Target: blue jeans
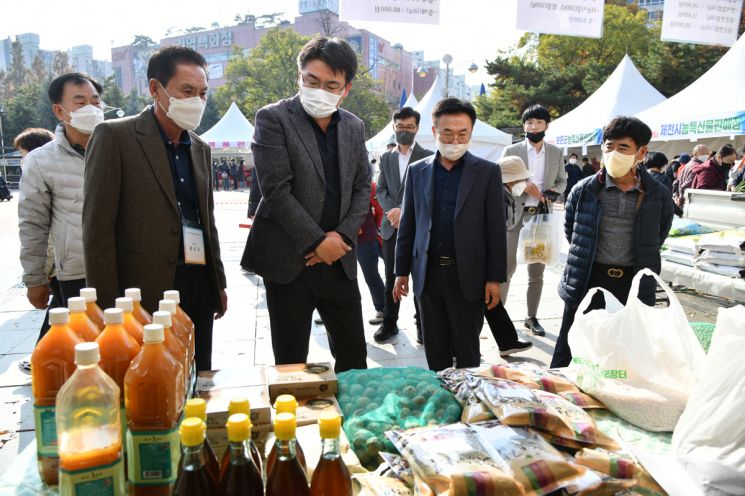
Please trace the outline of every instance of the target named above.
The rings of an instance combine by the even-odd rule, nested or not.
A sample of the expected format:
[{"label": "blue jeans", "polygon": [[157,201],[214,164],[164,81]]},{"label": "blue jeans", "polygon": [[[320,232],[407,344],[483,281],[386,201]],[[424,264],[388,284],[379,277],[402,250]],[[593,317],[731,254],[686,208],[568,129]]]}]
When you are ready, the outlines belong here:
[{"label": "blue jeans", "polygon": [[356,250],[357,259],[362,269],[365,281],[368,286],[376,311],[381,312],[384,310],[385,302],[384,296],[385,288],[383,281],[379,273],[378,266],[378,260],[381,255],[380,246],[376,240],[358,243]]}]

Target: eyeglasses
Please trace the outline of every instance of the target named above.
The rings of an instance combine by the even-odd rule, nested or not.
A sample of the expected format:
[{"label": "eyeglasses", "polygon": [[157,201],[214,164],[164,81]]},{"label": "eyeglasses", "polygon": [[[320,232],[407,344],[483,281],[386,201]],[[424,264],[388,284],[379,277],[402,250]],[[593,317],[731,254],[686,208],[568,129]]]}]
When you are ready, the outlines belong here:
[{"label": "eyeglasses", "polygon": [[399,132],[402,131],[407,131],[412,132],[416,131],[418,126],[416,125],[409,125],[405,126],[401,125],[397,125],[395,126],[394,127],[395,131]]},{"label": "eyeglasses", "polygon": [[334,81],[327,83],[322,84],[316,80],[312,80],[306,81],[305,75],[301,73],[301,79],[303,86],[308,88],[315,89],[322,89],[331,93],[339,94],[339,90],[343,90],[344,86],[339,86],[339,83]]},{"label": "eyeglasses", "polygon": [[456,135],[452,133],[444,132],[446,133],[440,133],[439,136],[440,141],[444,144],[451,144],[456,141],[460,144],[464,144],[469,142],[471,137],[470,133],[464,133]]}]

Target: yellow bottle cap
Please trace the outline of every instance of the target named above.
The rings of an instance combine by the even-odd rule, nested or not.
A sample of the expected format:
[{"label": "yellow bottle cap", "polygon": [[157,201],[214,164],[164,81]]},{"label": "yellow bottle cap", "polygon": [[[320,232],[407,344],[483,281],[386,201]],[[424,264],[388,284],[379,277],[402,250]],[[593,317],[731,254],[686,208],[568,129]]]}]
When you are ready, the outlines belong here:
[{"label": "yellow bottle cap", "polygon": [[179,434],[181,439],[181,443],[185,446],[198,446],[204,442],[206,430],[206,425],[201,419],[194,417],[189,417],[182,421],[179,430]]},{"label": "yellow bottle cap", "polygon": [[194,417],[198,418],[203,421],[206,421],[206,412],[207,404],[205,400],[201,398],[193,398],[188,400],[185,406],[184,413],[184,417]]},{"label": "yellow bottle cap", "polygon": [[290,413],[294,415],[296,414],[296,410],[298,405],[295,397],[288,394],[278,396],[275,402],[275,409],[277,413]]},{"label": "yellow bottle cap", "polygon": [[276,415],[274,422],[275,439],[282,441],[287,441],[295,439],[296,423],[295,414],[284,412]]},{"label": "yellow bottle cap", "polygon": [[341,418],[338,413],[330,412],[322,415],[318,420],[320,435],[322,439],[334,439],[339,438],[341,426]]},{"label": "yellow bottle cap", "polygon": [[244,397],[235,397],[230,400],[228,411],[229,415],[232,415],[240,413],[250,415],[250,403],[248,399]]},{"label": "yellow bottle cap", "polygon": [[242,442],[250,439],[252,425],[248,416],[243,413],[237,413],[229,416],[226,426],[228,434],[228,440],[231,442]]}]

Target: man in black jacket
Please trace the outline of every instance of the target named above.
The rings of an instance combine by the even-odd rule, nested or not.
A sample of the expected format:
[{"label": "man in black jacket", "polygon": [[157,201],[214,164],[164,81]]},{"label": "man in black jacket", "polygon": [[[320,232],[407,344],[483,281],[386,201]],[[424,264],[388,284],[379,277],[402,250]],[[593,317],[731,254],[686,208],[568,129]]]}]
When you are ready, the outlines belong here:
[{"label": "man in black jacket", "polygon": [[[645,267],[660,273],[661,263],[659,251],[669,232],[673,216],[673,203],[669,190],[651,177],[644,167],[639,167],[640,162],[644,159],[652,133],[647,125],[634,117],[616,117],[603,130],[603,168],[595,175],[580,182],[571,192],[565,206],[565,234],[570,245],[567,261],[559,287],[559,294],[565,303],[562,324],[550,367],[566,367],[572,358],[567,339],[578,306],[591,288],[600,287],[609,291],[625,305],[634,275]],[[639,299],[649,305],[654,305],[655,280],[643,278],[639,290]],[[604,302],[601,293],[596,293],[588,310],[603,308]]]}]

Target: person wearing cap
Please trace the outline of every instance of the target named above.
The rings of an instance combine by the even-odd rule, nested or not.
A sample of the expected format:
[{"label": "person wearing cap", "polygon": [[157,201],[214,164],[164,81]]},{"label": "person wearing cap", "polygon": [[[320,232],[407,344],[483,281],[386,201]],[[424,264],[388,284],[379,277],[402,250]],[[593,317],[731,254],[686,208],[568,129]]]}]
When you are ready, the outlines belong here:
[{"label": "person wearing cap", "polygon": [[[504,357],[530,349],[533,345],[529,342],[521,341],[513,323],[501,300],[493,309],[485,308],[485,317],[500,351],[500,356]],[[516,222],[516,204],[513,191],[517,193],[524,189],[531,175],[523,161],[518,156],[509,156],[501,159],[498,164],[501,169],[507,230],[513,228]]]}]

